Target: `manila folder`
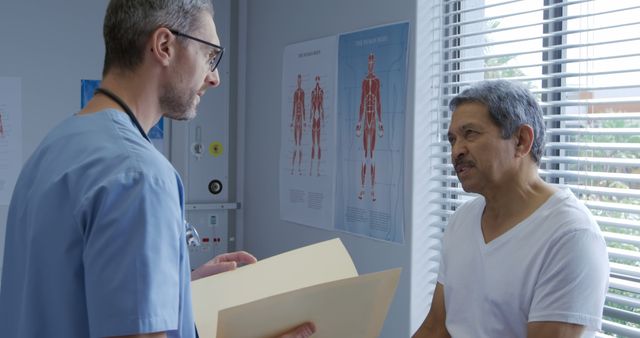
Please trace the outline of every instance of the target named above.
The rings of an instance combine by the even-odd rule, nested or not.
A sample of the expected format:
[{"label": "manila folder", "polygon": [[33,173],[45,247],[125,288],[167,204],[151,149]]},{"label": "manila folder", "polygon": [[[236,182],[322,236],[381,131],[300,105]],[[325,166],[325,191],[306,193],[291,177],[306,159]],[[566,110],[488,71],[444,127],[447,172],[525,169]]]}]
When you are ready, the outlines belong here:
[{"label": "manila folder", "polygon": [[385,317],[399,278],[400,269],[359,276],[350,256],[340,239],[336,238],[283,253],[234,270],[192,282],[192,302],[196,324],[200,338],[230,338],[269,337],[307,321],[314,321],[317,331],[313,338],[330,337],[377,337]]}]

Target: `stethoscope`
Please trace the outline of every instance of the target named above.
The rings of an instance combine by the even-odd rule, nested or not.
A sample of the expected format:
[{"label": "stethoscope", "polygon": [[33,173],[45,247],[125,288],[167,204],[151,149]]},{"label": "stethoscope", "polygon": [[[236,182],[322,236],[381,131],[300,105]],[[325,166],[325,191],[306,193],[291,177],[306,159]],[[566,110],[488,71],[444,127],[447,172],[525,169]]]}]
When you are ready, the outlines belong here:
[{"label": "stethoscope", "polygon": [[[151,143],[150,139],[141,126],[139,122],[129,107],[122,99],[112,92],[106,89],[102,88],[96,88],[94,94],[100,93],[108,97],[118,104],[130,118],[144,139]],[[185,229],[185,233],[187,245],[193,247],[200,246],[201,242],[200,237],[195,227],[193,226],[185,220],[184,223]]]}]

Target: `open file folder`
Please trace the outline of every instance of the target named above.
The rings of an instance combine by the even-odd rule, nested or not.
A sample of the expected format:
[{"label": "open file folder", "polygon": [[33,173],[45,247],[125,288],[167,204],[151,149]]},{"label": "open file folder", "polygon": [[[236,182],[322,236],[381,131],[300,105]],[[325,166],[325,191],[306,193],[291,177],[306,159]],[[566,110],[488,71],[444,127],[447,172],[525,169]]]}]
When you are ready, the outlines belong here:
[{"label": "open file folder", "polygon": [[359,338],[369,338],[378,337],[400,276],[400,268],[359,276],[345,247],[339,239],[333,239],[274,256],[232,271],[199,280],[192,283],[193,308],[197,326],[201,338],[252,338],[272,337],[306,321],[314,322],[317,329],[314,338],[334,338],[338,337]]}]

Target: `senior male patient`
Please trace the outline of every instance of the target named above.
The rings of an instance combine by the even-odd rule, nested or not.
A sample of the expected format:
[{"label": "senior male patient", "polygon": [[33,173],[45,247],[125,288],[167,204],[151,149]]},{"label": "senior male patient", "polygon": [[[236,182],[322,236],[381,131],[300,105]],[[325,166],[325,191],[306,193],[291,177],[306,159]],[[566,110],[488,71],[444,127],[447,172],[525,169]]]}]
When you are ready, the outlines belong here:
[{"label": "senior male patient", "polygon": [[444,235],[440,268],[430,311],[422,325],[413,337],[496,338],[527,337],[532,338],[593,337],[600,328],[609,272],[606,244],[594,219],[588,210],[569,190],[556,187],[543,181],[538,173],[544,142],[544,125],[540,107],[529,91],[519,84],[503,80],[479,82],[452,99],[449,107],[453,112],[448,134],[451,150],[451,159],[463,190],[481,195],[463,204],[452,216]]},{"label": "senior male patient", "polygon": [[[0,336],[8,338],[75,338],[120,336],[135,337],[171,337],[192,338],[196,335],[192,311],[190,281],[234,268],[239,264],[255,262],[255,258],[244,251],[221,255],[191,273],[190,268],[184,219],[184,193],[180,177],[169,162],[149,142],[146,132],[163,117],[185,121],[195,117],[197,104],[208,88],[218,86],[220,82],[217,68],[223,52],[213,19],[213,8],[210,0],[111,0],[104,21],[105,56],[102,86],[82,111],[67,118],[48,134],[25,164],[16,185],[8,214],[3,273],[0,295]],[[316,331],[312,323],[306,323],[294,328],[282,328],[283,337],[306,338]]]}]

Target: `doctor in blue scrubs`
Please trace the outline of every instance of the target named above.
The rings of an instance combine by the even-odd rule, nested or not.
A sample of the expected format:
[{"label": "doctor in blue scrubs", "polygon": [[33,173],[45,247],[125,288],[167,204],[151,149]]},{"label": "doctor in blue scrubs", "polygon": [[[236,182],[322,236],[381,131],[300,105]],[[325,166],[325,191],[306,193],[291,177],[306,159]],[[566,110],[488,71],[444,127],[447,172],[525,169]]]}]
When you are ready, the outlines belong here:
[{"label": "doctor in blue scrubs", "polygon": [[[169,162],[149,142],[146,132],[163,117],[179,120],[194,119],[200,97],[220,83],[217,67],[224,52],[215,28],[212,4],[207,0],[114,0],[109,3],[104,21],[105,57],[101,87],[84,109],[53,128],[25,164],[16,185],[8,214],[3,273],[0,294],[0,337],[55,337],[74,338],[123,336],[132,337],[196,337],[191,304],[190,281],[235,268],[239,264],[254,263],[256,258],[245,252],[237,252],[219,256],[195,271],[190,272],[184,216],[184,191],[180,177]],[[280,337],[286,338],[309,337],[315,330],[313,324],[303,323]]]}]

